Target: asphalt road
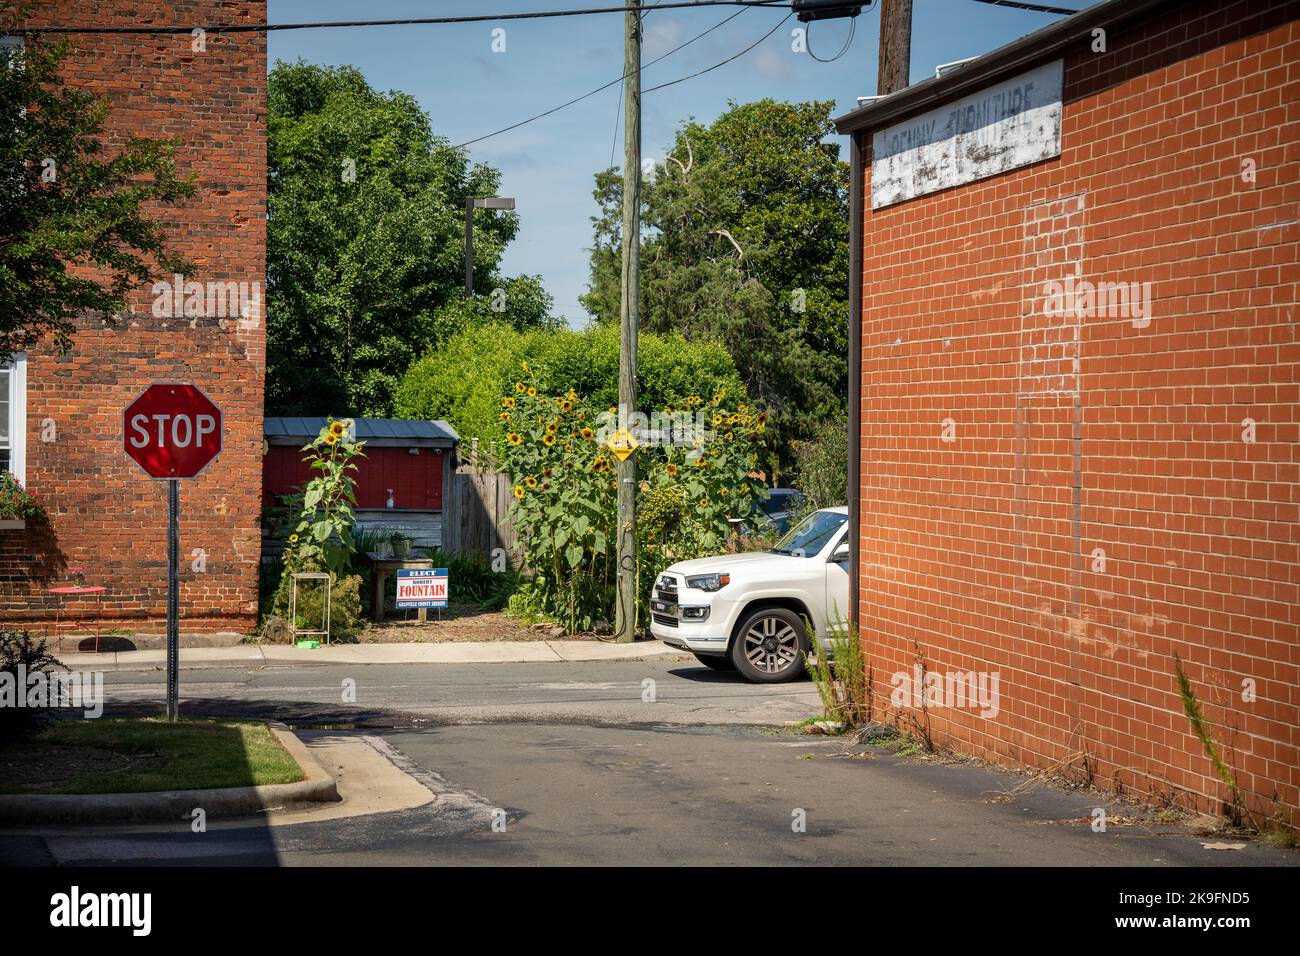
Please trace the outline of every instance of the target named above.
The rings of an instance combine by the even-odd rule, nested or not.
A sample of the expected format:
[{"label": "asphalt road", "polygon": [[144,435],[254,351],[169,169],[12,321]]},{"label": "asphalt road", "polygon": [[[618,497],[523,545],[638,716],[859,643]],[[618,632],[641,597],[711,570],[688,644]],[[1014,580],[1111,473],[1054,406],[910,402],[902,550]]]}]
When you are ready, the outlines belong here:
[{"label": "asphalt road", "polygon": [[[918,762],[883,750],[793,734],[778,723],[817,711],[815,691],[807,682],[761,688],[689,663],[660,660],[604,663],[261,668],[245,671],[187,671],[182,674],[182,712],[254,714],[288,719],[309,739],[320,725],[377,735],[405,755],[415,776],[432,772],[476,799],[483,812],[450,819],[434,805],[389,814],[291,826],[221,826],[200,834],[104,828],[0,837],[0,862],[30,864],[368,865],[587,864],[639,865],[728,864],[1133,865],[1296,865],[1297,853],[1255,845],[1228,850],[1237,844],[1152,824],[1091,830],[1091,813],[1102,797],[1045,786],[1024,787],[1026,777],[974,767]],[[153,708],[160,696],[162,675],[124,673],[107,676],[110,712]],[[356,681],[356,704],[342,700],[346,680]],[[1130,811],[1111,805],[1111,818]]]}]

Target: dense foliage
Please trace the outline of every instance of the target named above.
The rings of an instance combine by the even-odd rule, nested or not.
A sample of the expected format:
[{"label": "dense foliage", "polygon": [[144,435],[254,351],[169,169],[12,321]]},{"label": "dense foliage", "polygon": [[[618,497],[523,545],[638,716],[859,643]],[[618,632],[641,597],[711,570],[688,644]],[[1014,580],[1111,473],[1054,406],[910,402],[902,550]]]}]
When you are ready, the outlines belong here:
[{"label": "dense foliage", "polygon": [[[524,361],[520,376],[500,403],[506,466],[514,482],[511,520],[522,541],[534,576],[511,603],[512,610],[545,613],[561,621],[569,631],[586,631],[609,619],[615,581],[617,461],[607,444],[616,425],[613,408],[602,408],[573,391],[551,395],[536,386],[547,374]],[[732,404],[723,388],[710,398],[689,394],[677,409],[682,421],[704,421],[704,429],[683,428],[665,444],[643,443],[638,450],[638,589],[642,605],[657,572],[674,561],[721,552],[727,536],[729,516],[747,516],[762,491],[752,472],[765,419],[742,402]]]},{"label": "dense foliage", "polygon": [[174,162],[176,141],[140,138],[128,139],[107,156],[102,139],[109,103],[90,91],[66,88],[59,69],[70,48],[29,36],[24,47],[0,46],[0,363],[49,336],[56,348],[69,348],[78,318],[87,314],[112,320],[125,310],[127,292],[157,276],[189,271],[190,266],[169,251],[160,226],[145,215],[145,206],[175,202],[194,193],[193,183],[177,177]]},{"label": "dense foliage", "polygon": [[[829,119],[830,102],[792,104],[763,100],[731,107],[709,126],[686,122],[652,181],[643,183],[642,328],[654,332],[679,331],[691,339],[706,337],[725,343],[750,394],[772,412],[772,449],[784,465],[791,463],[791,440],[808,437],[818,422],[843,408],[847,388],[848,208],[848,166],[839,159],[839,145],[824,140],[834,131]],[[603,323],[617,322],[621,279],[621,174],[611,169],[597,175],[595,196],[602,209],[595,221],[590,287],[583,304]]]},{"label": "dense foliage", "polygon": [[[618,402],[618,329],[602,326],[582,332],[556,328],[522,333],[501,322],[469,326],[410,367],[397,392],[395,405],[399,417],[449,420],[464,442],[475,437],[485,442],[500,439],[500,396],[514,385],[522,360],[531,363],[536,386],[543,392],[562,393],[572,389],[600,409]],[[730,355],[718,344],[707,341],[689,342],[678,334],[641,334],[638,349],[639,407],[648,411],[681,404],[692,394],[712,394],[723,389],[736,400],[747,400]]]}]

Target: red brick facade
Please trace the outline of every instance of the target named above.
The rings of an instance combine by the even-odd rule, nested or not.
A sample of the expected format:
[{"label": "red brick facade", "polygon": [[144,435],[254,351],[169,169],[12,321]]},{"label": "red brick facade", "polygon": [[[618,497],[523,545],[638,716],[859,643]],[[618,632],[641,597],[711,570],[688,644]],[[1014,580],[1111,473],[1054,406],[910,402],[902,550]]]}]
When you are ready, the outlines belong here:
[{"label": "red brick facade", "polygon": [[[1000,678],[1000,712],[986,719],[969,708],[928,708],[935,741],[1014,766],[1067,768],[1101,786],[1219,811],[1228,795],[1184,713],[1175,685],[1175,654],[1182,662],[1252,813],[1297,821],[1300,778],[1300,264],[1300,3],[1256,0],[1169,5],[1107,31],[1107,52],[1095,53],[1086,34],[1065,49],[1061,155],[1013,171],[873,210],[870,201],[872,126],[859,121],[855,139],[862,158],[860,379],[858,616],[874,677],[876,715],[894,716],[892,675],[912,671],[919,654],[930,672],[996,672]],[[1094,281],[1151,282],[1153,309],[1149,325],[1102,316],[1065,327],[1043,319],[1043,281],[1069,273]]]},{"label": "red brick facade", "polygon": [[[63,356],[44,349],[28,353],[26,408],[26,480],[50,514],[48,523],[30,522],[26,532],[0,531],[0,622],[47,621],[55,608],[44,589],[68,580],[68,568],[83,567],[88,583],[107,585],[104,612],[128,630],[157,633],[166,605],[166,485],[146,479],[121,451],[121,411],[149,382],[186,380],[199,386],[224,409],[224,452],[202,477],[181,485],[182,630],[248,631],[256,622],[265,340],[262,309],[246,317],[167,318],[154,315],[152,290],[144,287],[132,299],[133,313],[114,326],[82,321],[73,350]],[[174,35],[75,34],[66,72],[68,83],[109,97],[108,146],[136,136],[179,138],[178,171],[196,176],[197,195],[177,206],[157,208],[152,215],[166,224],[175,250],[197,266],[190,279],[202,282],[256,282],[260,291],[265,275],[266,156],[266,41],[264,33],[208,34],[201,52],[189,33]],[[265,22],[266,2],[179,2],[154,6],[138,3],[49,0],[37,6],[28,25],[88,26]],[[206,570],[193,571],[194,549],[203,550]]]}]

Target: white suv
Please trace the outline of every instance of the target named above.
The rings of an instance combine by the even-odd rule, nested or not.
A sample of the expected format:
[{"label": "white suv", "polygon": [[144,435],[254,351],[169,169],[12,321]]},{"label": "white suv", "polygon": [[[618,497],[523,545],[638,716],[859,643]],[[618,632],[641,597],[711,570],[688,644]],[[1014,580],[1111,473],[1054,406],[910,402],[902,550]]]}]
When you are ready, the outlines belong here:
[{"label": "white suv", "polygon": [[651,597],[651,633],[666,644],[691,651],[703,664],[716,669],[734,668],[751,681],[773,683],[788,680],[803,672],[803,658],[811,647],[804,620],[811,621],[820,643],[825,646],[829,622],[844,623],[848,612],[849,558],[847,507],[816,510],[785,535],[772,551],[733,554],[680,562],[669,567],[656,580]]}]

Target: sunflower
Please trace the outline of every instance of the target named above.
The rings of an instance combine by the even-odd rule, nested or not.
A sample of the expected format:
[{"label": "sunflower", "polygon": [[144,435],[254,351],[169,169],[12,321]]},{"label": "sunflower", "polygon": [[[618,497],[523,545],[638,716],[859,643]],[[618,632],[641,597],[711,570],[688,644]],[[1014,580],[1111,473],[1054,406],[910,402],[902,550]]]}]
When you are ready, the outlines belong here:
[{"label": "sunflower", "polygon": [[729,497],[730,493],[729,489],[723,487],[719,492],[722,497]]},{"label": "sunflower", "polygon": [[502,399],[502,405],[507,408],[513,408],[516,404],[516,400],[512,397],[506,397]]},{"label": "sunflower", "polygon": [[745,403],[738,403],[737,408],[738,411],[743,413],[743,412],[747,411],[747,407]]},{"label": "sunflower", "polygon": [[542,441],[545,446],[550,447],[555,444],[555,438],[554,434],[547,433],[549,434],[544,435]]},{"label": "sunflower", "polygon": [[341,436],[344,432],[346,427],[342,421],[335,420],[330,425],[330,433],[336,436]]},{"label": "sunflower", "polygon": [[515,391],[518,393],[523,393],[526,389],[524,385],[520,380],[515,383]]},{"label": "sunflower", "polygon": [[329,446],[333,446],[337,443],[339,439],[336,434],[331,433],[327,435],[325,439],[325,443]]},{"label": "sunflower", "polygon": [[292,544],[297,543],[298,539],[298,535],[296,533],[290,535],[288,541]]},{"label": "sunflower", "polygon": [[518,434],[513,432],[509,432],[506,437],[508,442],[513,445],[517,446],[521,443],[522,437]]},{"label": "sunflower", "polygon": [[511,421],[511,413],[508,411],[504,411],[498,415],[501,422],[507,422]]},{"label": "sunflower", "polygon": [[525,361],[521,361],[520,366],[522,370],[526,373],[530,372],[529,364]]},{"label": "sunflower", "polygon": [[604,457],[601,455],[597,455],[593,461],[591,466],[592,470],[599,472],[607,466]]},{"label": "sunflower", "polygon": [[514,487],[514,496],[518,499],[522,499],[525,495],[525,491],[524,486],[518,485]]},{"label": "sunflower", "polygon": [[724,436],[724,440],[730,442],[733,438],[733,431],[727,431]]},{"label": "sunflower", "polygon": [[677,465],[673,463],[669,463],[666,467],[666,470],[669,475],[675,477],[678,473],[678,469]]},{"label": "sunflower", "polygon": [[574,401],[567,397],[559,400],[559,406],[562,411],[566,413],[572,411],[574,405]]},{"label": "sunflower", "polygon": [[715,415],[713,419],[713,423],[716,427],[716,425],[721,425],[723,421],[723,417],[720,415]]},{"label": "sunflower", "polygon": [[552,422],[547,424],[546,432],[553,435],[557,429],[557,422]]},{"label": "sunflower", "polygon": [[589,427],[585,427],[581,429],[580,433],[583,438],[590,440],[594,435],[594,431]]},{"label": "sunflower", "polygon": [[538,482],[536,478],[532,476],[528,476],[525,480],[525,485],[530,489],[537,488]]},{"label": "sunflower", "polygon": [[702,469],[707,468],[708,463],[706,458],[702,454],[696,461],[696,467]]},{"label": "sunflower", "polygon": [[534,397],[537,395],[537,391],[535,387],[527,387],[527,393],[529,397]]}]

